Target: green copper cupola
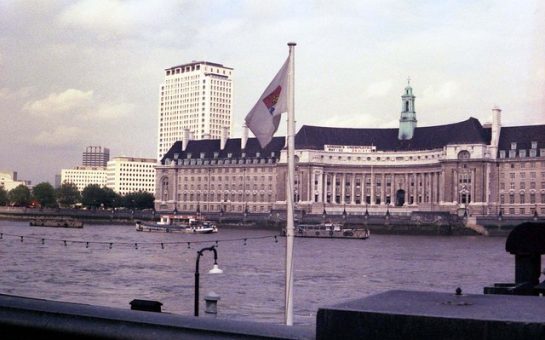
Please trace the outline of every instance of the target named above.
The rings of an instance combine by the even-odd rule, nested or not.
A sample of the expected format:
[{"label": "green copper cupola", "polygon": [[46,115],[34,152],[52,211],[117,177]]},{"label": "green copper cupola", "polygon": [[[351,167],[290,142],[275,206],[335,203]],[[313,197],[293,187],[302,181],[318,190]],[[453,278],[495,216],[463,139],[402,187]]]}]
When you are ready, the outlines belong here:
[{"label": "green copper cupola", "polygon": [[415,96],[413,95],[413,91],[410,85],[410,79],[409,77],[407,86],[405,87],[403,95],[401,96],[402,100],[402,108],[401,112],[399,129],[398,138],[400,140],[409,140],[413,138],[414,131],[417,124],[415,108],[414,104],[415,100]]}]

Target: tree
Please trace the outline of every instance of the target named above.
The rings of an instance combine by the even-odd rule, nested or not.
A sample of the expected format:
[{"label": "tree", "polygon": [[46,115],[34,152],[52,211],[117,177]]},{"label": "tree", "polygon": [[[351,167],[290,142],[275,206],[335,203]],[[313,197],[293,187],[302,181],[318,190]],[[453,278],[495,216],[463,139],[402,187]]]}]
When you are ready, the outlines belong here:
[{"label": "tree", "polygon": [[9,200],[13,205],[18,206],[26,206],[30,204],[31,200],[31,194],[29,188],[22,184],[20,184],[15,188],[9,191],[8,196]]},{"label": "tree", "polygon": [[97,208],[101,206],[107,208],[114,207],[116,203],[120,200],[119,195],[110,188],[105,187],[103,188],[96,184],[91,184],[83,189],[82,194],[82,203],[84,206]]},{"label": "tree", "polygon": [[154,205],[155,196],[149,192],[139,191],[137,192],[127,193],[123,198],[123,205],[130,209],[153,209]]},{"label": "tree", "polygon": [[56,194],[55,190],[51,184],[47,182],[42,182],[33,187],[32,192],[33,197],[38,201],[41,207],[53,208],[57,207]]},{"label": "tree", "polygon": [[111,188],[105,187],[103,189],[103,198],[101,203],[102,203],[105,208],[108,208],[115,207],[120,200],[120,196],[116,193]]},{"label": "tree", "polygon": [[8,204],[9,202],[8,196],[8,192],[5,190],[3,186],[0,186],[0,206],[3,206]]},{"label": "tree", "polygon": [[83,190],[81,194],[82,198],[82,204],[87,207],[91,207],[95,208],[99,207],[102,202],[103,196],[103,191],[101,187],[97,184],[88,184]]},{"label": "tree", "polygon": [[77,203],[81,202],[81,194],[78,189],[76,185],[73,183],[64,182],[57,190],[57,197],[58,203],[62,206],[71,206]]}]

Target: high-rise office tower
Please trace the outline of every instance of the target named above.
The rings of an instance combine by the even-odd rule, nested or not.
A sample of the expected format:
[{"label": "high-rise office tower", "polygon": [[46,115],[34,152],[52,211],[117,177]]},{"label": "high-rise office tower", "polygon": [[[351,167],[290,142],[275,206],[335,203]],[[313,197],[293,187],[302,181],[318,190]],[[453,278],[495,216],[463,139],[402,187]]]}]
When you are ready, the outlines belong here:
[{"label": "high-rise office tower", "polygon": [[105,167],[110,158],[110,151],[108,148],[104,148],[100,146],[88,146],[83,154],[82,161],[82,166],[92,166]]},{"label": "high-rise office tower", "polygon": [[158,120],[158,160],[161,160],[164,155],[176,141],[183,140],[184,130],[188,130],[191,139],[220,139],[223,127],[228,127],[230,133],[232,123],[233,101],[233,69],[220,64],[203,61],[189,63],[165,69],[165,79],[160,88],[160,98]]}]

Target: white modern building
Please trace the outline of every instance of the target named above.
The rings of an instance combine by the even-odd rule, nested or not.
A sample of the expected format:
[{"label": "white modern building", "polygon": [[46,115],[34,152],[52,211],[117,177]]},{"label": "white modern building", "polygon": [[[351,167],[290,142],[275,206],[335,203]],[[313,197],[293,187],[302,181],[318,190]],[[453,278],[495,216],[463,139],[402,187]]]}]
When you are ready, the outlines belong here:
[{"label": "white modern building", "polygon": [[185,130],[190,139],[198,140],[205,139],[220,139],[225,127],[230,135],[232,123],[233,101],[233,69],[220,64],[203,61],[195,61],[190,63],[176,66],[165,69],[165,79],[160,88],[160,96],[158,118],[158,159],[162,159],[164,155],[176,141],[182,140]]},{"label": "white modern building", "polygon": [[117,193],[123,195],[129,193],[140,191],[145,191],[151,193],[155,193],[155,172],[156,160],[147,158],[121,157],[115,157],[107,163],[106,177],[106,181],[105,185],[113,190]]},{"label": "white modern building", "polygon": [[88,166],[77,166],[71,169],[61,169],[61,183],[72,183],[76,185],[79,191],[81,191],[90,184],[97,184],[103,187],[106,183],[106,167]]}]

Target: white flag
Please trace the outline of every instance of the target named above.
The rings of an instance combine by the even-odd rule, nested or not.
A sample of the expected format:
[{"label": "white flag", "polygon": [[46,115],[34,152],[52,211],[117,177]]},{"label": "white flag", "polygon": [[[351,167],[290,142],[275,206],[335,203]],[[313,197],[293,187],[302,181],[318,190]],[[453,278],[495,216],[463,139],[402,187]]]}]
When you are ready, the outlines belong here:
[{"label": "white flag", "polygon": [[264,92],[252,109],[248,114],[245,119],[247,127],[251,130],[258,140],[262,148],[266,147],[272,139],[279,125],[282,113],[287,112],[288,77],[289,57]]}]

